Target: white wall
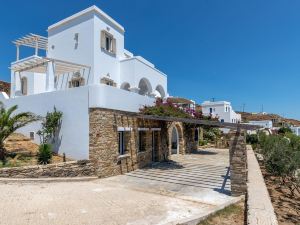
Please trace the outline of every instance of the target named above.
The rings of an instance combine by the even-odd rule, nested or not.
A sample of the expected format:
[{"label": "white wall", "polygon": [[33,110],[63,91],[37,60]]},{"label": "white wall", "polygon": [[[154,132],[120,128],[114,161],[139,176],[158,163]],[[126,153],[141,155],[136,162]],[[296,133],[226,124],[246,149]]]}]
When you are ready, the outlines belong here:
[{"label": "white wall", "polygon": [[[66,24],[50,30],[48,32],[48,57],[51,58],[58,59],[70,62],[91,66],[91,74],[93,74],[94,56],[93,54],[94,50],[94,13],[90,13],[73,20]],[[68,81],[72,78],[72,74],[65,74],[60,76],[57,82],[58,86],[58,89],[64,89],[68,87]],[[85,80],[87,84],[93,84],[93,76],[88,76],[87,70],[85,74]],[[76,46],[76,40],[74,39],[77,32],[78,34],[78,46]]]},{"label": "white wall", "polygon": [[[94,26],[94,53],[93,51],[94,57],[94,77],[95,81],[94,84],[100,83],[100,79],[103,77],[107,77],[107,74],[109,74],[109,78],[113,80],[118,84],[120,83],[120,59],[124,59],[124,33],[120,31],[113,26],[106,20],[102,17],[98,15],[95,15]],[[101,49],[101,30],[105,30],[114,36],[113,37],[116,39],[116,56],[112,55],[106,52]]]},{"label": "white wall", "polygon": [[136,93],[131,92],[120,89],[115,87],[109,86],[103,84],[94,85],[89,87],[89,107],[98,107],[119,110],[134,112],[138,112],[140,108],[146,105],[150,106],[155,104],[155,98],[151,98],[147,96],[143,96]]},{"label": "white wall", "polygon": [[123,82],[127,82],[129,83],[131,87],[138,87],[139,83],[142,78],[147,78],[149,81],[152,87],[152,92],[156,89],[157,85],[161,85],[162,86],[164,90],[166,95],[167,95],[167,76],[155,68],[143,62],[138,58],[134,57],[129,59],[123,60],[121,62],[121,72],[120,81],[121,79],[120,86]]},{"label": "white wall", "polygon": [[[60,133],[61,137],[61,144],[58,152],[61,154],[66,153],[66,157],[71,157],[75,159],[88,159],[88,151],[89,141],[88,137],[89,133],[88,106],[88,93],[86,88],[74,88],[67,91],[50,92],[39,94],[8,99],[3,101],[6,107],[9,107],[13,105],[18,105],[18,112],[29,111],[41,116],[45,116],[48,111],[53,111],[54,105],[59,110],[63,112],[62,124]],[[17,131],[29,137],[29,131],[37,132],[40,128],[40,122],[31,124]],[[37,134],[35,137],[35,142],[39,144],[39,138]]]},{"label": "white wall", "polygon": [[[94,85],[72,88],[65,90],[53,92],[49,92],[27,96],[23,96],[15,98],[7,99],[7,96],[1,93],[0,99],[5,105],[5,107],[9,107],[13,105],[18,105],[18,112],[29,111],[41,116],[45,116],[48,111],[53,111],[54,105],[58,110],[63,112],[62,124],[60,133],[61,137],[61,144],[58,151],[61,154],[66,153],[66,156],[76,159],[88,159],[89,149],[89,117],[88,112],[90,107],[97,107],[135,112],[145,105],[154,105],[155,99],[113,87],[102,84]],[[29,137],[29,133],[33,131],[36,133],[41,127],[40,122],[31,124],[17,131]],[[39,144],[39,136],[35,135],[35,142]]]}]

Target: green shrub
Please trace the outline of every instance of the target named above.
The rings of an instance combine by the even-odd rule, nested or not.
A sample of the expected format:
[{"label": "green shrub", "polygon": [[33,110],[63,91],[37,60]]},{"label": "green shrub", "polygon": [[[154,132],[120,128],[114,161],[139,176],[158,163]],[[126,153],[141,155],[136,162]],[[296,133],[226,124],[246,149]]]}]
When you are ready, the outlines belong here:
[{"label": "green shrub", "polygon": [[254,144],[258,144],[259,141],[258,136],[257,134],[247,134],[246,138],[246,142],[249,144],[253,145]]},{"label": "green shrub", "polygon": [[39,146],[38,158],[38,162],[41,164],[46,164],[50,163],[52,156],[52,146],[49,144],[43,144]]},{"label": "green shrub", "polygon": [[204,146],[207,145],[208,142],[205,140],[199,140],[199,144],[200,146]]},{"label": "green shrub", "polygon": [[282,127],[278,130],[278,134],[287,135],[285,134],[292,133],[292,130],[288,127]]}]

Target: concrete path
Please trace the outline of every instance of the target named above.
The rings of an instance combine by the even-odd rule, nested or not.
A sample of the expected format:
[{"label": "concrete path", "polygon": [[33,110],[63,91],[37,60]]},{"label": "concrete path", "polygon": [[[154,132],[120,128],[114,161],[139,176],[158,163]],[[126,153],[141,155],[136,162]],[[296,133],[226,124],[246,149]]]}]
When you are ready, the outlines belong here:
[{"label": "concrete path", "polygon": [[224,184],[226,176],[228,163],[228,150],[209,150],[197,154],[173,157],[174,162],[167,164],[159,164],[151,168],[140,170],[124,175],[98,180],[81,182],[33,183],[24,183],[0,184],[0,224],[11,225],[32,225],[57,224],[61,225],[72,224],[112,225],[117,224],[140,225],[147,224],[176,224],[193,219],[197,222],[197,218],[204,216],[238,199],[227,195],[229,188],[228,178]]}]

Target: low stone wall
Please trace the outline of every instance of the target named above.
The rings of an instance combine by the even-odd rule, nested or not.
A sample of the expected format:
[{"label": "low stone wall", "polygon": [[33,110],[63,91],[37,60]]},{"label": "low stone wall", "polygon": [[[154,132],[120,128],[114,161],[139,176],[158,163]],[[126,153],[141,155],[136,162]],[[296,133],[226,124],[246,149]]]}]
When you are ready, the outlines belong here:
[{"label": "low stone wall", "polygon": [[276,225],[278,224],[277,220],[271,200],[266,186],[264,180],[263,176],[253,150],[251,146],[247,145],[248,170],[247,195],[248,193],[247,202],[247,210],[248,208],[247,217],[247,225]]},{"label": "low stone wall", "polygon": [[95,170],[93,164],[88,160],[81,160],[79,161],[74,161],[62,163],[43,165],[30,166],[20,167],[16,167],[4,168],[0,169],[0,177],[5,178],[31,178],[54,177],[74,177],[91,176],[95,176]]}]

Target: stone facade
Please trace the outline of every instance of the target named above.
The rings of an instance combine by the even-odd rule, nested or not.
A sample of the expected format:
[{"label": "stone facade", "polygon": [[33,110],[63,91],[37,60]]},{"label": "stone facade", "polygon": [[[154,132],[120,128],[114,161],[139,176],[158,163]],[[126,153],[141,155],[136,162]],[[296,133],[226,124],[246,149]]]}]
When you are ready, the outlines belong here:
[{"label": "stone facade", "polygon": [[230,149],[230,170],[231,188],[231,192],[233,196],[237,196],[246,194],[247,190],[247,152],[245,134],[244,132],[240,132],[236,131],[238,132],[233,133],[229,143]]},{"label": "stone facade", "polygon": [[0,92],[6,92],[9,96],[10,94],[10,83],[2,81],[0,81]]},{"label": "stone facade", "polygon": [[[193,148],[196,148],[197,144],[194,140],[194,132],[193,128],[189,129],[185,129],[182,123],[176,122],[171,123],[162,121],[136,118],[133,114],[127,112],[100,108],[91,108],[89,114],[89,124],[90,128],[89,135],[89,158],[95,165],[98,177],[104,177],[117,175],[132,171],[138,168],[142,168],[156,161],[162,161],[167,159],[171,153],[170,148],[170,132],[172,127],[176,126],[179,136],[179,153],[184,154],[187,152],[191,152]],[[124,155],[119,153],[119,137],[121,131],[125,137],[123,137],[125,149]],[[143,146],[142,147],[143,151],[140,150],[140,139],[142,139]]]},{"label": "stone facade", "polygon": [[88,160],[82,160],[78,161],[74,161],[62,163],[44,165],[28,166],[22,167],[4,168],[0,169],[0,177],[5,178],[31,178],[54,177],[74,177],[91,176],[95,176],[95,170],[93,164]]},{"label": "stone facade", "polygon": [[[95,165],[98,177],[104,177],[117,175],[132,171],[138,168],[142,168],[153,162],[153,152],[155,152],[156,158],[155,162],[163,160],[163,151],[162,138],[161,133],[165,131],[161,130],[156,129],[162,127],[159,121],[145,120],[139,119],[125,112],[100,108],[92,108],[89,113],[90,123],[90,131],[89,135],[90,139],[89,148],[89,158]],[[119,150],[119,134],[122,130],[124,133],[125,151],[123,155],[120,155]],[[139,151],[139,132],[143,132],[143,141],[144,147],[143,151]],[[156,135],[156,149],[153,149],[152,142],[153,135]]]}]

